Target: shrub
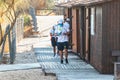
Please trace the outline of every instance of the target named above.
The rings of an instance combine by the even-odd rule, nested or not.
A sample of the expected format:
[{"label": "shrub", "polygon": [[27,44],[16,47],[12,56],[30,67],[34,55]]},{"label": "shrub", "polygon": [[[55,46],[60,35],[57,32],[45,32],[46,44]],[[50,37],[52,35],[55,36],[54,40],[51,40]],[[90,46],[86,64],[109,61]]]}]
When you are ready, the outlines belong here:
[{"label": "shrub", "polygon": [[31,21],[29,16],[27,15],[25,16],[24,17],[24,26],[30,26],[31,25]]}]

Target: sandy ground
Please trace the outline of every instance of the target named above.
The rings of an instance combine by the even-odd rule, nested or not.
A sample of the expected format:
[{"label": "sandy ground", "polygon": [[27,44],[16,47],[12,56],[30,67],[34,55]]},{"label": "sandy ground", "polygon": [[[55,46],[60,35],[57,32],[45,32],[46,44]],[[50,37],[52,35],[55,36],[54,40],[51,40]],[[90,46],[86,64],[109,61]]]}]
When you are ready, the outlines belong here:
[{"label": "sandy ground", "polygon": [[[14,64],[22,64],[31,63],[35,63],[37,62],[34,52],[32,48],[34,47],[32,46],[37,47],[42,47],[51,46],[50,43],[49,39],[47,38],[42,37],[44,38],[39,39],[41,38],[31,38],[25,39],[21,41],[20,42],[17,47],[17,51],[16,58]],[[44,75],[41,69],[31,69],[27,70],[18,70],[10,71],[0,72],[0,80],[56,80],[56,77],[51,75],[52,76],[44,76]],[[58,20],[62,18],[62,16],[58,16],[54,17],[54,18],[50,16],[50,17],[45,16],[43,17],[37,16],[38,30],[41,34],[39,35],[42,36],[42,34],[45,34],[45,37],[47,34],[47,36],[49,35],[49,31],[52,26],[52,25],[56,24]]]},{"label": "sandy ground", "polygon": [[42,69],[30,69],[28,70],[22,70],[12,71],[0,72],[0,80],[56,80],[55,76],[44,76],[44,75],[41,70]]},{"label": "sandy ground", "polygon": [[[38,69],[38,68],[36,69],[32,68],[34,69],[20,70],[16,70],[10,71],[0,72],[0,80],[56,80],[56,77],[52,75],[47,75],[46,77],[42,71],[42,69]],[[32,42],[29,46],[28,43],[31,42],[30,39],[24,39],[17,47],[17,52],[15,61],[13,65],[16,64],[20,64],[33,63],[37,63],[37,61],[36,57],[32,48],[32,44],[31,46]],[[25,43],[24,45],[22,44]],[[5,65],[4,63],[3,65]]]}]

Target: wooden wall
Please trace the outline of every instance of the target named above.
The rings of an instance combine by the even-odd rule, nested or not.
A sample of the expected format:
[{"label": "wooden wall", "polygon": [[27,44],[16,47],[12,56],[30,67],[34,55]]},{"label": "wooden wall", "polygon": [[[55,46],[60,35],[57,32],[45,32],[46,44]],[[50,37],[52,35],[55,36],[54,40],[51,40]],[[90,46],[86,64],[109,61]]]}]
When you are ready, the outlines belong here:
[{"label": "wooden wall", "polygon": [[76,8],[73,8],[72,11],[73,16],[72,14],[73,18],[72,19],[72,45],[73,43],[72,50],[73,52],[77,52],[77,26],[76,21],[77,23],[76,18]]},{"label": "wooden wall", "polygon": [[102,43],[103,47],[102,46],[103,50],[103,55],[102,53],[103,57],[103,62],[102,60],[103,64],[103,70],[106,70],[106,72],[111,73],[113,72],[113,63],[114,61],[112,56],[111,55],[113,50],[120,50],[120,0],[115,0],[115,1],[113,0],[113,2],[108,3],[105,5],[103,5],[103,16],[107,16],[105,17],[103,17],[103,39]]},{"label": "wooden wall", "polygon": [[65,8],[64,11],[64,18],[67,18],[68,16],[68,8]]},{"label": "wooden wall", "polygon": [[[99,5],[91,6],[96,8],[95,13],[96,11],[95,18],[95,34],[93,35],[92,36],[90,32],[90,63],[101,73],[113,73],[113,63],[115,59],[112,56],[112,51],[116,50],[120,50],[120,0],[112,0],[114,1],[104,3]],[[72,13],[71,13],[73,17],[72,20],[72,38],[72,42],[74,45],[72,46],[72,50],[75,52],[80,49],[80,54],[83,59],[85,55],[84,54],[85,45],[83,44],[85,43],[84,40],[85,35],[84,32],[85,32],[84,28],[86,23],[84,23],[84,19],[83,17],[85,13],[84,12],[84,8],[79,7],[80,11],[80,16],[78,16],[76,9],[77,8],[72,8]],[[79,17],[80,22],[77,22],[77,17]],[[78,45],[79,41],[81,45]],[[78,25],[79,24],[80,24],[78,29]],[[80,39],[76,38],[79,37]],[[68,16],[70,16],[69,14]],[[78,34],[80,35],[77,35]]]},{"label": "wooden wall", "polygon": [[91,62],[97,70],[101,72],[102,70],[102,7],[101,6],[99,7],[97,6],[95,12],[94,16],[95,14],[94,22],[94,35],[91,35],[91,51],[90,49],[91,53]]},{"label": "wooden wall", "polygon": [[72,15],[73,13],[72,17],[73,15],[72,20],[72,42],[73,46],[72,47],[72,51],[79,54],[80,52],[80,21],[79,8],[75,7],[73,8],[72,9]]},{"label": "wooden wall", "polygon": [[113,73],[113,63],[114,61],[112,56],[111,55],[113,50],[120,50],[120,0],[113,0],[112,2],[101,4],[103,5],[95,6],[96,8],[96,17],[95,24],[96,22],[95,26],[96,25],[95,31],[96,29],[95,33],[96,32],[94,36],[91,36],[91,62],[94,67],[99,71],[102,73]]},{"label": "wooden wall", "polygon": [[77,14],[76,19],[76,23],[77,31],[76,29],[77,33],[77,52],[80,56],[80,46],[81,48],[80,43],[80,26],[81,28],[80,23],[80,9],[78,8],[76,8],[76,16]]}]

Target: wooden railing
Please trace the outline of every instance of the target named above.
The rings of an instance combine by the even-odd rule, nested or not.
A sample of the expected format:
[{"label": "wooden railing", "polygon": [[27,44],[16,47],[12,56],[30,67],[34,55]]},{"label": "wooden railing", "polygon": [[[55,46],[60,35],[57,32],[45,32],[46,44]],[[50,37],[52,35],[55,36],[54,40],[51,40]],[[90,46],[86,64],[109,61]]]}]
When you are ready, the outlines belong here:
[{"label": "wooden railing", "polygon": [[118,60],[114,62],[114,80],[120,80],[120,50],[116,50],[112,51],[112,56],[116,58]]},{"label": "wooden railing", "polygon": [[6,28],[6,30],[4,34],[8,33],[7,35],[3,35],[3,41],[1,45],[0,56],[0,62],[1,64],[3,60],[4,62],[4,54],[5,56],[4,52],[5,44],[7,40],[9,44],[8,45],[10,58],[9,61],[9,63],[13,64],[15,59],[16,50],[16,46],[19,40],[20,41],[23,37],[23,28],[24,20],[22,18],[18,18],[15,25],[14,26],[10,32],[9,33],[10,28],[10,26],[9,24]]},{"label": "wooden railing", "polygon": [[24,29],[24,37],[27,37],[32,34],[33,27],[32,29],[32,27],[28,27]]},{"label": "wooden railing", "polygon": [[120,62],[115,62],[114,65],[114,80],[120,80]]}]

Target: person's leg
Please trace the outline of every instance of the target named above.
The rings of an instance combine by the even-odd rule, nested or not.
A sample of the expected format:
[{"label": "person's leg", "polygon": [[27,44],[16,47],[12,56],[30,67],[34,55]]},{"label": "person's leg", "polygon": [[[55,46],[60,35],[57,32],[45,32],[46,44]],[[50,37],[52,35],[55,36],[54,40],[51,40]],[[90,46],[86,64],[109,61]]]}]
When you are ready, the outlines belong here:
[{"label": "person's leg", "polygon": [[55,46],[53,47],[54,57],[56,54],[56,47]]},{"label": "person's leg", "polygon": [[55,39],[56,43],[56,55],[59,55],[58,45],[57,44],[57,38],[58,40],[57,36]]},{"label": "person's leg", "polygon": [[65,60],[67,64],[68,62],[68,49],[65,49]]},{"label": "person's leg", "polygon": [[58,55],[58,47],[56,39],[55,40],[55,45],[54,47],[55,57],[59,56]]},{"label": "person's leg", "polygon": [[63,51],[61,49],[59,52],[60,53],[61,65],[63,62]]},{"label": "person's leg", "polygon": [[55,45],[56,47],[55,38],[53,36],[51,42],[52,44],[54,56],[53,54],[54,57],[56,53],[56,49]]},{"label": "person's leg", "polygon": [[64,42],[64,47],[65,59],[66,63],[68,63],[68,42]]},{"label": "person's leg", "polygon": [[68,49],[64,49],[65,54],[65,58],[68,58]]},{"label": "person's leg", "polygon": [[63,47],[64,49],[63,43],[58,43],[58,48],[60,56],[61,64],[63,64]]},{"label": "person's leg", "polygon": [[56,44],[56,54],[59,55],[60,55],[58,47],[58,44]]}]

